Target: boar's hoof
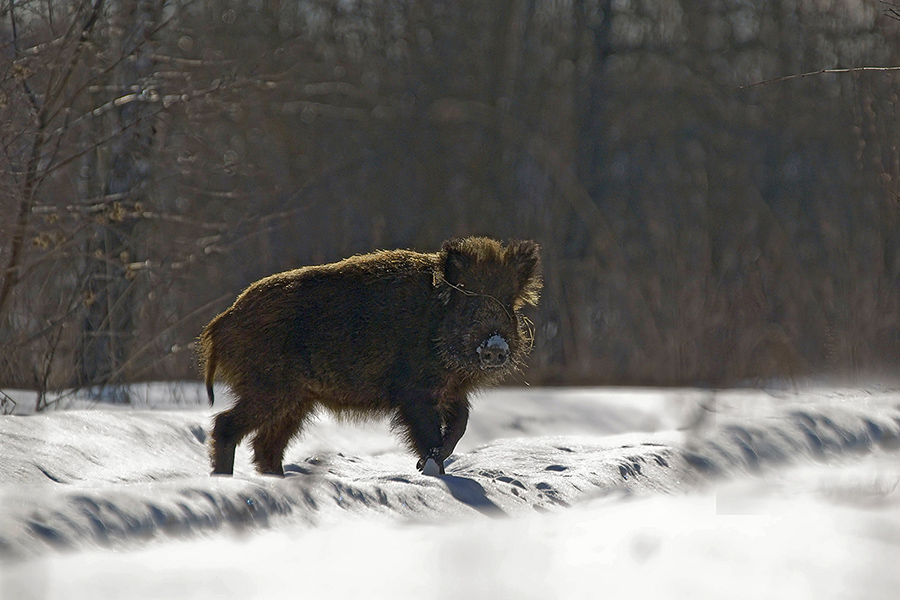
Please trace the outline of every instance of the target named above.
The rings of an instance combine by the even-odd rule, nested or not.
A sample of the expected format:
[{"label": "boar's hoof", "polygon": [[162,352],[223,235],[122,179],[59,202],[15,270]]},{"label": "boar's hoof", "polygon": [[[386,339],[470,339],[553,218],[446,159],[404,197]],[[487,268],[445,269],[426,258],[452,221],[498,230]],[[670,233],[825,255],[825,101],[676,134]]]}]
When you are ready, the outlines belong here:
[{"label": "boar's hoof", "polygon": [[501,367],[506,364],[509,356],[509,347],[506,341],[499,334],[494,334],[482,343],[477,349],[482,367],[489,368]]},{"label": "boar's hoof", "polygon": [[445,474],[443,463],[443,461],[440,457],[441,452],[441,448],[434,448],[429,451],[425,457],[420,459],[417,463],[417,469],[426,475],[431,476],[441,475]]}]

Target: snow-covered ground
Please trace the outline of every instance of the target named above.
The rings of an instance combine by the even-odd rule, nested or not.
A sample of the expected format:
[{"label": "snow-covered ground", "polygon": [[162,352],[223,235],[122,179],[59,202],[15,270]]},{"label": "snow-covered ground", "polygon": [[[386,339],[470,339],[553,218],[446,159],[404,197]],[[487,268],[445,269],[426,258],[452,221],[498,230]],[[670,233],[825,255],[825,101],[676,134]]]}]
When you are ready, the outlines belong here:
[{"label": "snow-covered ground", "polygon": [[[65,402],[76,407],[30,416],[0,416],[0,599],[298,598],[599,598],[898,598],[900,579],[900,390],[816,388],[772,394],[755,390],[506,388],[476,397],[469,428],[442,477],[421,476],[383,422],[349,424],[322,417],[287,451],[285,479],[255,475],[245,447],[238,448],[235,478],[210,477],[204,441],[213,411],[202,407],[199,386],[154,385],[137,388],[136,407],[87,406],[79,400]],[[29,403],[28,396],[11,394],[22,411]]]}]

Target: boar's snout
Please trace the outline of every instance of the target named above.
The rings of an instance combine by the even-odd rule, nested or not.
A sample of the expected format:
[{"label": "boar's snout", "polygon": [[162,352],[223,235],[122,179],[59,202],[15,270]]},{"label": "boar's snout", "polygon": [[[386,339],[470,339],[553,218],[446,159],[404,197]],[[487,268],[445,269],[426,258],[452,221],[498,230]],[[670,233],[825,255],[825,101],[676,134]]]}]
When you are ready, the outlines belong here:
[{"label": "boar's snout", "polygon": [[482,367],[489,368],[501,367],[505,365],[509,357],[509,347],[505,339],[498,334],[494,334],[482,343],[477,349]]}]

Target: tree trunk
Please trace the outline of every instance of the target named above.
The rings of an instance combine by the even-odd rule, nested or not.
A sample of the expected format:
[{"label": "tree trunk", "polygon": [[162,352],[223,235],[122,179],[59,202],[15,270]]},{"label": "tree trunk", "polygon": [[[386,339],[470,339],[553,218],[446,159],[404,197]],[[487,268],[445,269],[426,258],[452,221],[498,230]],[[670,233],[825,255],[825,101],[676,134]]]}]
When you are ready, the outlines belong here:
[{"label": "tree trunk", "polygon": [[113,140],[107,152],[96,152],[91,155],[97,190],[102,192],[103,206],[85,249],[87,264],[85,295],[86,312],[82,324],[82,350],[78,355],[79,386],[98,386],[100,397],[115,402],[128,402],[127,393],[114,385],[127,380],[123,369],[128,357],[136,323],[135,312],[139,292],[128,265],[137,261],[141,253],[135,206],[146,200],[153,133],[151,106],[142,100],[153,73],[149,39],[159,19],[161,6],[152,0],[127,0],[118,5],[118,13],[114,18],[122,37],[112,42],[119,45],[117,54],[121,59],[114,74],[114,87],[120,100],[116,109],[101,117],[98,126],[120,132]]}]

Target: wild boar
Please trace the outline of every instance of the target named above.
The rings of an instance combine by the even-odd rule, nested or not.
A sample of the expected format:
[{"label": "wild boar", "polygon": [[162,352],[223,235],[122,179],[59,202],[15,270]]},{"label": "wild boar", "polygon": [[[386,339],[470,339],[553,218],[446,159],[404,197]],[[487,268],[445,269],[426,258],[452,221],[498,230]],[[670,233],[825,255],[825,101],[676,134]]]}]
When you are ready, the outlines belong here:
[{"label": "wild boar", "polygon": [[359,255],[331,264],[301,268],[269,276],[250,285],[227,310],[215,317],[202,332],[199,345],[210,404],[214,404],[213,382],[216,375],[229,386],[235,398],[234,405],[216,416],[209,441],[213,474],[232,474],[236,445],[252,432],[253,461],[259,473],[283,475],[283,452],[319,406],[350,418],[390,417],[392,426],[419,458],[417,467],[429,474],[444,473],[444,460],[451,454],[466,429],[470,406],[468,396],[474,390],[499,383],[507,374],[521,368],[533,342],[531,323],[521,312],[526,305],[536,306],[542,284],[538,245],[532,241],[510,241],[507,245],[482,236],[447,240],[436,254],[394,249]]}]

